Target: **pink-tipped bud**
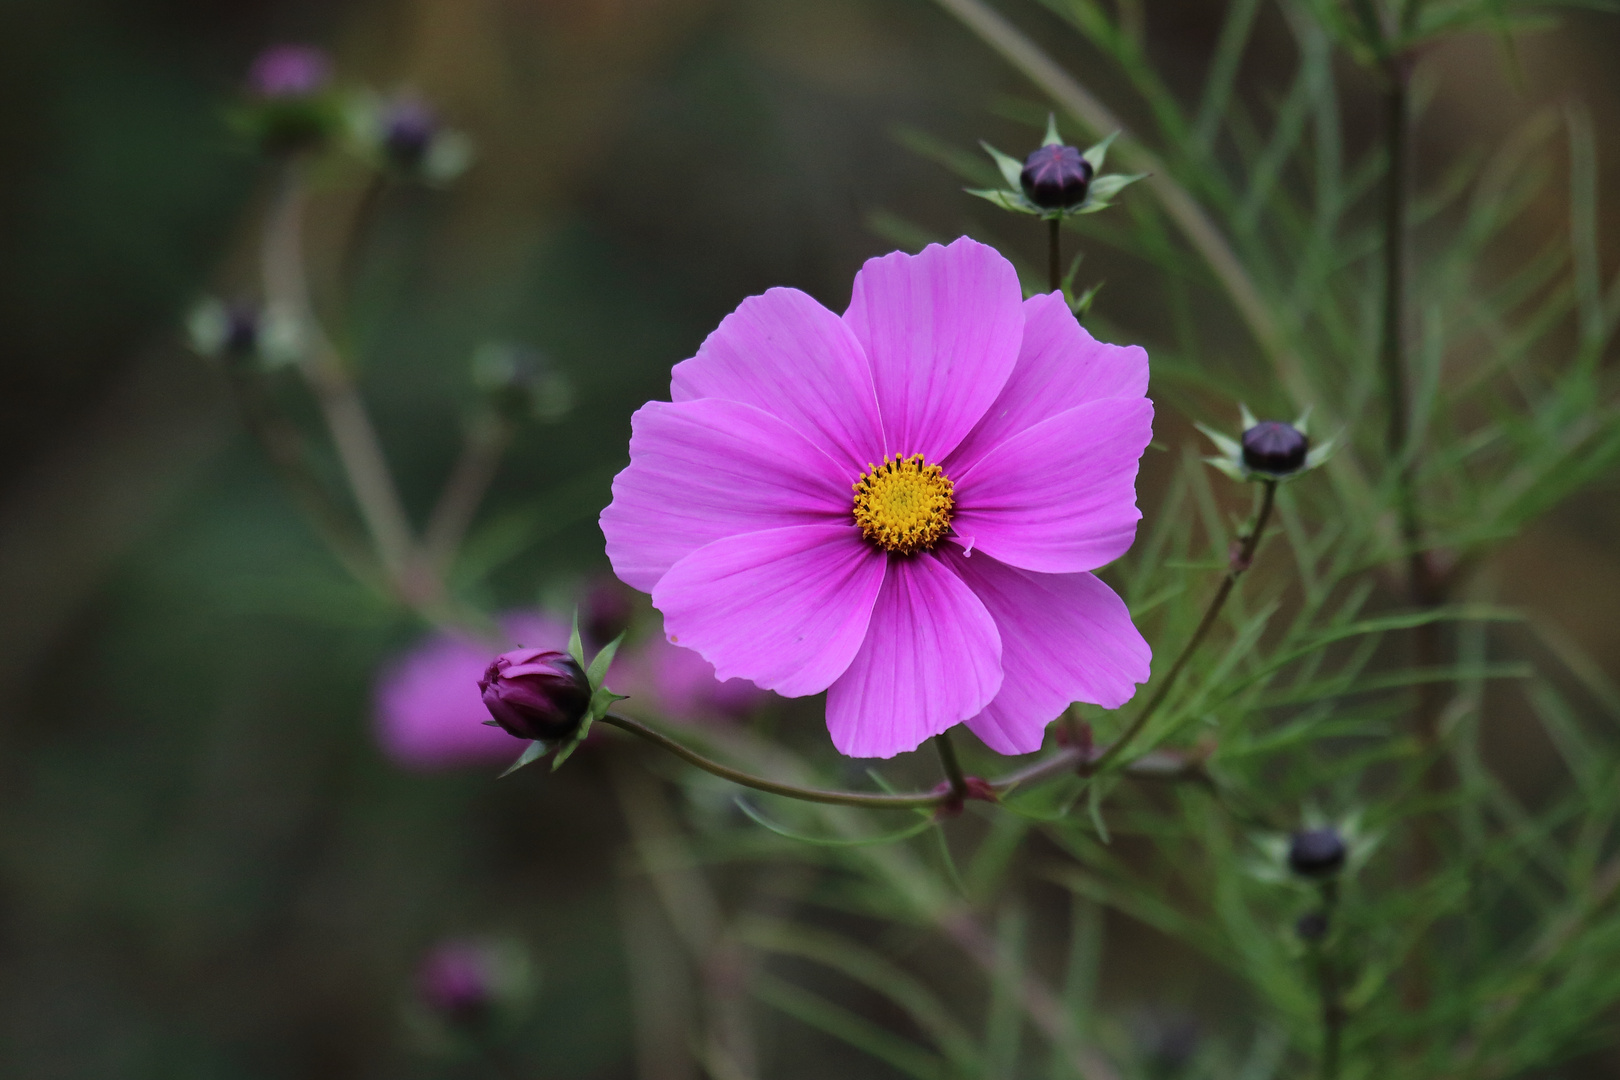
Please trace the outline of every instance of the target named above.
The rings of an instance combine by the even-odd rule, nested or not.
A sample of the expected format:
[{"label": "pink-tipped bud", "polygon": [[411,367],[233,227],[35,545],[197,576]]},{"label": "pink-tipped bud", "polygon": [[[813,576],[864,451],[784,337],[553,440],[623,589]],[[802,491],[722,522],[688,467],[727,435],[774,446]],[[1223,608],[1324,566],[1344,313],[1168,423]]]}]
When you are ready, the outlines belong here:
[{"label": "pink-tipped bud", "polygon": [[490,663],[478,684],[484,704],[495,721],[513,737],[531,740],[556,741],[572,735],[583,721],[591,701],[592,689],[585,672],[567,653],[527,647],[503,654]]}]

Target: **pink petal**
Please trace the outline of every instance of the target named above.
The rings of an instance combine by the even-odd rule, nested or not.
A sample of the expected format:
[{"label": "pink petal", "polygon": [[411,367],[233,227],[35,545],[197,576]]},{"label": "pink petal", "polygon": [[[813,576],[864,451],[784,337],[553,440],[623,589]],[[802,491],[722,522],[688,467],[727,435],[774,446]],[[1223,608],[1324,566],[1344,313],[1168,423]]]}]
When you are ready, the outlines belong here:
[{"label": "pink petal", "polygon": [[1140,514],[1135,502],[1135,480],[1141,455],[1151,437],[1152,404],[1145,399],[1116,398],[1096,401],[1066,411],[1028,428],[989,451],[956,480],[957,511],[952,526],[958,537],[971,538],[974,551],[1024,569],[1045,573],[1069,573],[1093,569],[1114,560],[1130,546]]},{"label": "pink petal", "polygon": [[838,461],[858,474],[882,452],[882,434],[871,370],[859,343],[840,318],[797,289],[776,288],[744,301],[705,341],[695,357],[675,366],[672,377],[672,399],[677,402],[714,397],[753,404],[785,421]]},{"label": "pink petal", "polygon": [[1003,644],[1002,665],[1005,676],[999,695],[979,714],[966,723],[990,748],[1004,754],[1022,754],[1040,750],[1047,725],[1072,702],[1082,701],[1113,709],[1127,702],[1150,674],[1151,650],[1132,622],[1125,604],[1108,586],[1090,573],[1040,574],[1016,569],[981,555],[969,557],[947,551],[945,558],[983,602],[995,620]]},{"label": "pink petal", "polygon": [[862,643],[874,603],[885,576],[885,556],[864,541],[853,524],[820,524],[776,529],[725,538],[705,546],[675,564],[653,591],[653,605],[664,613],[666,634],[671,642],[695,650],[715,666],[715,677],[722,681],[740,677],[790,698],[822,691],[845,671]]},{"label": "pink petal", "polygon": [[827,722],[835,747],[848,757],[889,757],[915,748],[927,739],[980,712],[994,698],[1002,683],[1002,645],[993,618],[970,588],[935,555],[926,553],[892,560],[859,653],[828,693]]},{"label": "pink petal", "polygon": [[607,554],[619,578],[647,593],[677,561],[720,537],[849,517],[852,497],[848,474],[785,422],[751,405],[707,399],[674,404],[650,401],[632,417],[631,464],[614,478],[612,503],[600,514]]},{"label": "pink petal", "polygon": [[931,245],[915,257],[899,252],[868,261],[855,279],[852,301],[843,318],[865,350],[873,371],[888,453],[907,456],[921,452],[929,463],[940,463],[976,425],[1002,389],[1016,361],[1023,331],[1022,291],[1012,265],[993,249],[964,237],[945,247]]},{"label": "pink petal", "polygon": [[978,424],[946,462],[947,473],[966,470],[986,452],[1013,435],[1070,408],[1103,398],[1145,396],[1149,377],[1147,353],[1139,346],[1119,346],[1097,342],[1076,320],[1059,293],[1037,295],[1024,302],[1025,328],[1018,360],[1001,393]]}]

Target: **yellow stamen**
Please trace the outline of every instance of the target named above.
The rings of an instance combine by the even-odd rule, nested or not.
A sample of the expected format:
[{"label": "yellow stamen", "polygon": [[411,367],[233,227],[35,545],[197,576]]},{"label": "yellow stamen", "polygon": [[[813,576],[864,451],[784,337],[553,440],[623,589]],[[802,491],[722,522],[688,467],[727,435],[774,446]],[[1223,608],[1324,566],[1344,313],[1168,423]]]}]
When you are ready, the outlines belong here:
[{"label": "yellow stamen", "polygon": [[866,538],[889,551],[908,555],[934,547],[947,533],[954,510],[954,485],[938,465],[925,465],[921,453],[905,458],[896,455],[875,466],[869,463],[867,470],[854,485],[853,516]]}]

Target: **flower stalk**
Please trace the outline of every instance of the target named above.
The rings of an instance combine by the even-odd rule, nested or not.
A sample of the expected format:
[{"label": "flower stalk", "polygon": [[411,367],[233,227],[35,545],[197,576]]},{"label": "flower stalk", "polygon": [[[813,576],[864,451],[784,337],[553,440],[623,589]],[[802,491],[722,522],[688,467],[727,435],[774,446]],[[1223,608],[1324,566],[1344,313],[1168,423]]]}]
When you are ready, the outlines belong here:
[{"label": "flower stalk", "polygon": [[[763,792],[807,802],[871,809],[926,809],[944,807],[973,796],[971,789],[975,785],[997,795],[1071,774],[1089,761],[1106,753],[1107,748],[1066,746],[1035,764],[995,780],[970,782],[956,765],[956,776],[960,778],[960,795],[954,776],[950,785],[936,791],[909,793],[866,793],[814,788],[775,781],[723,764],[648,725],[610,712],[599,721],[645,740],[669,752],[689,764],[738,785]],[[1172,780],[1202,777],[1202,756],[1156,752],[1141,756],[1123,770],[1138,778]],[[954,762],[954,746],[949,751]]]},{"label": "flower stalk", "polygon": [[1140,733],[1162,705],[1185,667],[1215,623],[1241,576],[1251,565],[1274,505],[1277,483],[1275,479],[1263,479],[1260,505],[1252,528],[1241,538],[1220,586],[1205,611],[1199,623],[1150,699],[1123,734],[1101,754],[1092,769],[1098,772],[1117,757]]}]

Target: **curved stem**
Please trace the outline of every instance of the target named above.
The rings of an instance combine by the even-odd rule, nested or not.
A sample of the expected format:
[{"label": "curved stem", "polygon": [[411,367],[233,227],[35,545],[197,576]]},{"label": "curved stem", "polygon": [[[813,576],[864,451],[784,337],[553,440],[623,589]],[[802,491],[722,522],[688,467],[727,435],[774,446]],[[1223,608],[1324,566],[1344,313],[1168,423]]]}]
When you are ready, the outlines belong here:
[{"label": "curved stem", "polygon": [[1277,482],[1272,480],[1264,480],[1261,503],[1253,527],[1241,540],[1239,550],[1231,560],[1228,572],[1197,626],[1150,699],[1120,738],[1104,751],[1091,768],[1098,772],[1120,754],[1145,727],[1163,703],[1192,656],[1215,623],[1238,580],[1251,564],[1274,504]]},{"label": "curved stem", "polygon": [[[600,721],[643,739],[709,773],[748,788],[803,801],[875,809],[923,809],[945,806],[960,798],[968,783],[957,764],[951,787],[941,791],[900,794],[850,792],[807,787],[770,780],[720,763],[643,723],[611,713]],[[1073,746],[1063,748],[1045,760],[985,784],[990,790],[1000,794],[1075,772],[1084,761],[1106,751],[1099,747],[1087,751]],[[1171,780],[1202,776],[1202,758],[1157,752],[1144,755],[1126,767],[1128,774],[1146,779]],[[954,747],[940,752],[943,761],[947,752],[955,763]],[[960,776],[961,790],[954,786]]]},{"label": "curved stem", "polygon": [[752,789],[809,802],[871,808],[898,809],[924,809],[943,805],[953,797],[949,791],[923,794],[886,794],[851,792],[811,788],[769,780],[717,762],[676,740],[640,722],[610,713],[600,721],[640,737],[666,750],[685,761],[714,775]]}]

